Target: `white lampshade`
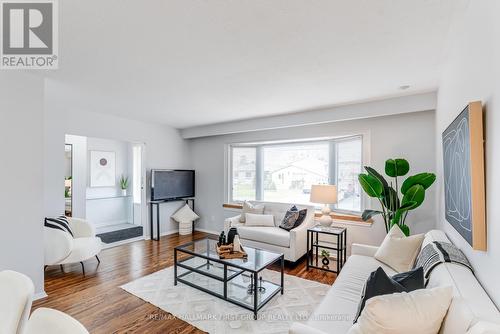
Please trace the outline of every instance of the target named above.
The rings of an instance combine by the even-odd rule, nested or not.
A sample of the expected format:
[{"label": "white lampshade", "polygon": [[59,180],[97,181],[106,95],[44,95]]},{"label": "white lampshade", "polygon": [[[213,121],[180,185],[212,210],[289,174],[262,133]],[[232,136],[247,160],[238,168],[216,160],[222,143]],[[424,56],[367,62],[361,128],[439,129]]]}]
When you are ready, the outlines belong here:
[{"label": "white lampshade", "polygon": [[310,202],[314,203],[329,204],[333,204],[337,203],[337,189],[336,185],[312,185],[311,190],[310,198]]}]

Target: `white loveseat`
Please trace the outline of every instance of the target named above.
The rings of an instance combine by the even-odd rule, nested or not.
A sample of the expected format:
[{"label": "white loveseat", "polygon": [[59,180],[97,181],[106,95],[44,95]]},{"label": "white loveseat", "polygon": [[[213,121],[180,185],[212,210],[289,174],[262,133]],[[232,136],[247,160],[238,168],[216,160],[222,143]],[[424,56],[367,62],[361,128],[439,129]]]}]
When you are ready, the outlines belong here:
[{"label": "white loveseat", "polygon": [[283,253],[286,260],[294,262],[306,254],[307,240],[307,229],[314,226],[314,216],[315,210],[314,206],[296,205],[299,210],[307,209],[307,214],[302,224],[291,231],[287,231],[278,227],[282,221],[285,214],[294,204],[257,201],[251,201],[252,204],[260,204],[264,205],[264,214],[273,215],[275,227],[247,226],[243,223],[240,223],[240,213],[236,216],[226,219],[224,226],[225,233],[227,233],[230,227],[237,227],[238,232],[243,245]]},{"label": "white loveseat", "polygon": [[[378,247],[353,244],[350,256],[340,274],[320,305],[316,309],[306,324],[294,323],[288,333],[293,334],[323,334],[327,333],[338,334],[347,333],[351,326],[358,307],[363,287],[370,273],[380,266],[390,275],[397,273],[373,257]],[[431,288],[439,286],[452,286],[454,290],[454,296],[450,307],[440,330],[440,334],[487,334],[500,333],[500,313],[469,269],[458,264],[447,263],[439,265],[432,271],[427,288]],[[426,234],[423,246],[433,241],[440,241],[451,242],[441,230],[432,230]]]}]

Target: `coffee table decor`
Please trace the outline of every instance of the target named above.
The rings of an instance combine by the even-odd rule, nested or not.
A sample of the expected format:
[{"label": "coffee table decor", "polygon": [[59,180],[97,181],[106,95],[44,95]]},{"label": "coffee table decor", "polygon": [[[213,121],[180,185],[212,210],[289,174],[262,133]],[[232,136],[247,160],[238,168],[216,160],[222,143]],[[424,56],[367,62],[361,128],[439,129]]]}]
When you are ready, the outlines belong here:
[{"label": "coffee table decor", "polygon": [[[174,285],[180,282],[244,308],[253,311],[255,320],[259,310],[275,296],[279,293],[284,294],[284,254],[249,247],[245,247],[246,258],[222,258],[217,251],[218,241],[208,238],[203,238],[174,248]],[[279,264],[280,268],[279,282],[263,279],[261,272],[275,263]]]},{"label": "coffee table decor", "polygon": [[[220,259],[228,259],[243,258],[247,258],[248,254],[244,250],[241,244],[239,237],[235,228],[231,228],[229,232],[227,240],[226,239],[223,231],[219,237],[219,241],[216,246],[216,250],[218,255]],[[231,231],[233,233],[231,236]]]}]

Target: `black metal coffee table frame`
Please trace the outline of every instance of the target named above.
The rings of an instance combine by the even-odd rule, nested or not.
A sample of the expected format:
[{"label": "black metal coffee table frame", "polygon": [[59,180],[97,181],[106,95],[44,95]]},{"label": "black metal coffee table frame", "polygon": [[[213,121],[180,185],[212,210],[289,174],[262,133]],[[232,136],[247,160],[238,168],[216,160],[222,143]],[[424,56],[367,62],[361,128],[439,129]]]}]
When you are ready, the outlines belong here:
[{"label": "black metal coffee table frame", "polygon": [[[263,250],[258,250],[273,254],[277,254],[275,258],[263,264],[254,270],[241,266],[236,263],[217,258],[210,251],[209,243],[211,239],[205,238],[200,240],[196,240],[174,248],[174,286],[179,282],[187,285],[237,305],[253,312],[256,320],[258,311],[274,297],[279,292],[284,293],[284,255]],[[249,273],[252,281],[253,297],[253,307],[234,299],[228,297],[228,283],[232,280],[240,275],[248,277],[245,273]],[[223,295],[196,284],[182,278],[192,272],[223,282]],[[281,273],[281,281],[279,285],[270,281],[259,279],[259,273],[271,265],[278,262],[280,263]],[[259,295],[259,285],[265,282],[275,287],[274,291],[259,303],[258,299]],[[203,254],[185,248],[191,245],[206,239],[207,241],[207,252]],[[212,274],[201,268],[210,269],[210,266],[214,266],[214,262],[223,266],[223,277]],[[195,258],[199,258],[207,260],[204,263],[195,267],[185,264],[189,260]],[[186,269],[186,273],[178,274],[178,267]],[[178,253],[184,253],[190,256],[179,259]]]}]

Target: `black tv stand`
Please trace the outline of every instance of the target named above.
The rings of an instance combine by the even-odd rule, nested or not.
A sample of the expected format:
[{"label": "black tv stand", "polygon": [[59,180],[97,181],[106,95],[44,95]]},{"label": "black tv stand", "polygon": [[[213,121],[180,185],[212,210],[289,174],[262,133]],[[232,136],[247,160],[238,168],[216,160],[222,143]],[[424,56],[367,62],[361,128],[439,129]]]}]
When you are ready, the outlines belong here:
[{"label": "black tv stand", "polygon": [[[185,198],[183,199],[158,200],[149,201],[150,209],[150,230],[151,240],[158,241],[160,240],[160,204],[164,203],[177,202],[182,201],[189,205],[190,200],[191,202],[191,207],[194,212],[195,205],[195,198]],[[153,224],[154,212],[154,206],[156,206],[156,234],[157,236],[155,240],[154,236]],[[193,223],[193,232],[194,230],[194,221]]]}]

